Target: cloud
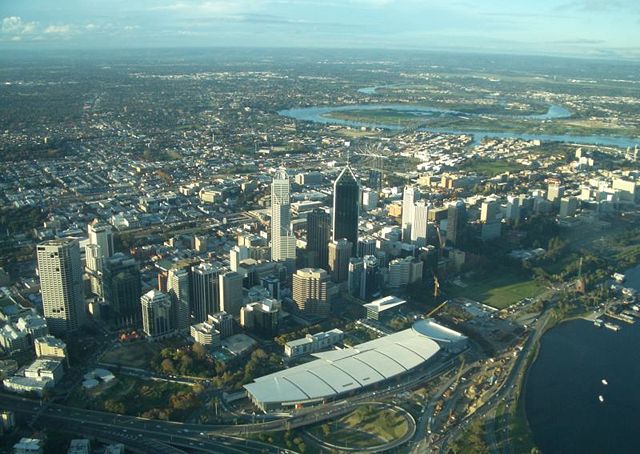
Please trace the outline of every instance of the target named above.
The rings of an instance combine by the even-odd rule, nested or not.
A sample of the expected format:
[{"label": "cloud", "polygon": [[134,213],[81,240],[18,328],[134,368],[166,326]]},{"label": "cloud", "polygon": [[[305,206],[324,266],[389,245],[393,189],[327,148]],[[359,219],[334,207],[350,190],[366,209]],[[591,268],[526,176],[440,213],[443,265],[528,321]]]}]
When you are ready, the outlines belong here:
[{"label": "cloud", "polygon": [[556,10],[561,11],[566,11],[568,10],[589,13],[615,12],[620,13],[630,12],[635,13],[640,13],[640,4],[635,0],[573,0],[557,7]]},{"label": "cloud", "polygon": [[241,13],[258,9],[264,3],[260,0],[210,0],[206,1],[188,0],[180,0],[175,2],[153,7],[152,10],[181,12],[198,14],[217,15],[224,15]]},{"label": "cloud", "polygon": [[70,25],[49,25],[42,31],[46,34],[51,34],[64,35],[69,34],[71,33],[71,29]]},{"label": "cloud", "polygon": [[19,35],[30,34],[35,32],[38,25],[38,23],[33,21],[31,22],[23,22],[21,17],[16,16],[9,16],[3,18],[2,23],[0,30],[4,33]]}]

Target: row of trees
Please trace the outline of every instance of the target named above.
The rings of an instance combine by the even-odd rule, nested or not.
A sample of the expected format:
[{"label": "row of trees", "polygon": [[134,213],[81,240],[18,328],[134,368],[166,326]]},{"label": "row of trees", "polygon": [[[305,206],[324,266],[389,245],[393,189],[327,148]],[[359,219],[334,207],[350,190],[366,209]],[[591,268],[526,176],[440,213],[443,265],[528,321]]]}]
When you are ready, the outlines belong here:
[{"label": "row of trees", "polygon": [[218,388],[235,390],[250,382],[259,375],[264,375],[281,368],[280,356],[273,354],[269,354],[261,349],[257,349],[251,353],[248,362],[243,358],[222,362],[215,359],[208,355],[205,347],[195,342],[191,347],[178,349],[168,348],[163,349],[151,360],[150,365],[153,370],[168,375],[181,375],[211,378],[213,385]]}]

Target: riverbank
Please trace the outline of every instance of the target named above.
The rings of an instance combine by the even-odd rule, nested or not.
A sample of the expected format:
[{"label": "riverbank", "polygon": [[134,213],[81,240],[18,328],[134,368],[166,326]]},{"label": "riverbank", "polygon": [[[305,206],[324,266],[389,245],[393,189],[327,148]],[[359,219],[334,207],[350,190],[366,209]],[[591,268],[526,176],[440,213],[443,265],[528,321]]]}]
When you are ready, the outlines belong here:
[{"label": "riverbank", "polygon": [[394,130],[402,130],[408,127],[435,133],[473,136],[475,144],[487,138],[507,138],[527,140],[540,140],[546,142],[560,142],[612,146],[622,148],[632,147],[639,143],[635,131],[628,131],[628,137],[616,130],[610,130],[588,125],[580,125],[571,117],[571,113],[561,106],[551,105],[545,115],[492,115],[462,112],[454,110],[415,104],[384,104],[358,104],[294,108],[278,111],[279,115],[301,121],[307,121],[315,123]]},{"label": "riverbank", "polygon": [[[515,445],[517,453],[536,445],[545,452],[633,452],[635,429],[632,424],[640,404],[640,398],[635,391],[635,378],[640,372],[640,354],[634,346],[640,341],[640,331],[634,326],[625,325],[619,332],[595,328],[591,311],[578,310],[556,320],[547,327],[536,348],[536,353],[527,364],[527,372],[523,379],[517,408],[510,422],[515,439],[517,428],[524,427],[530,441],[529,445]],[[627,284],[637,289],[640,285],[640,265],[627,270]],[[606,378],[607,384],[601,383]]]}]

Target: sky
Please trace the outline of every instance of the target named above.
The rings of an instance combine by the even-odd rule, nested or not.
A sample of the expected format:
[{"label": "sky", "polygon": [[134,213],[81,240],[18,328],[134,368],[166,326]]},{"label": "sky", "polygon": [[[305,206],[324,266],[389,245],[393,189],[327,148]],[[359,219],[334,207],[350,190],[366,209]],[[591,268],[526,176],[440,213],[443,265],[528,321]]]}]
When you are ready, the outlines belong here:
[{"label": "sky", "polygon": [[640,0],[323,0],[0,0],[0,49],[67,49],[175,47],[297,47],[433,50],[558,55],[640,60]]}]

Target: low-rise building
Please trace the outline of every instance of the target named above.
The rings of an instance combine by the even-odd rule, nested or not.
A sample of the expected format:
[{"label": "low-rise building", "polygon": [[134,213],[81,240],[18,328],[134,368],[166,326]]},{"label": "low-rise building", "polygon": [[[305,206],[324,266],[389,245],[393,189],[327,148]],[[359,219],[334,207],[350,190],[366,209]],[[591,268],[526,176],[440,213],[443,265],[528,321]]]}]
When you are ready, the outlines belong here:
[{"label": "low-rise building", "polygon": [[90,454],[91,451],[90,440],[86,439],[74,439],[70,441],[70,445],[67,451],[67,454]]},{"label": "low-rise building", "polygon": [[194,340],[196,342],[206,347],[213,348],[218,348],[221,344],[221,333],[216,329],[214,325],[208,321],[190,326],[190,335]]},{"label": "low-rise building", "polygon": [[25,369],[24,372],[25,377],[43,381],[51,381],[53,386],[59,382],[64,373],[62,362],[55,359],[38,358]]},{"label": "low-rise building", "polygon": [[364,305],[366,309],[368,319],[379,320],[383,313],[388,316],[393,312],[394,312],[402,305],[406,303],[406,300],[404,300],[395,296],[385,296],[387,297],[380,298]]},{"label": "low-rise building", "polygon": [[11,353],[17,351],[29,349],[29,338],[27,333],[19,330],[10,324],[7,324],[0,328],[0,345],[6,352]]},{"label": "low-rise building", "polygon": [[224,311],[221,311],[208,315],[207,322],[213,325],[220,333],[221,339],[224,339],[233,335],[234,333],[234,321],[232,315]]},{"label": "low-rise building", "polygon": [[36,339],[35,338],[34,345],[37,358],[38,357],[49,357],[67,360],[67,351],[65,342],[51,335],[47,335]]},{"label": "low-rise building", "polygon": [[43,454],[44,450],[44,444],[42,440],[34,438],[27,438],[25,437],[20,439],[20,441],[13,446],[14,454]]},{"label": "low-rise building", "polygon": [[284,351],[286,357],[293,358],[317,352],[330,347],[342,341],[344,337],[344,332],[336,328],[329,331],[312,334],[308,334],[303,338],[290,341],[285,344]]},{"label": "low-rise building", "polygon": [[240,323],[243,328],[252,330],[261,335],[267,337],[272,337],[277,334],[279,318],[281,307],[281,303],[274,299],[266,298],[261,301],[248,304],[241,309],[240,318]]},{"label": "low-rise building", "polygon": [[3,380],[3,385],[5,389],[19,393],[33,392],[39,395],[43,394],[46,388],[50,388],[56,385],[62,377],[64,373],[64,369],[61,360],[38,358],[24,370],[24,376],[17,375]]}]

